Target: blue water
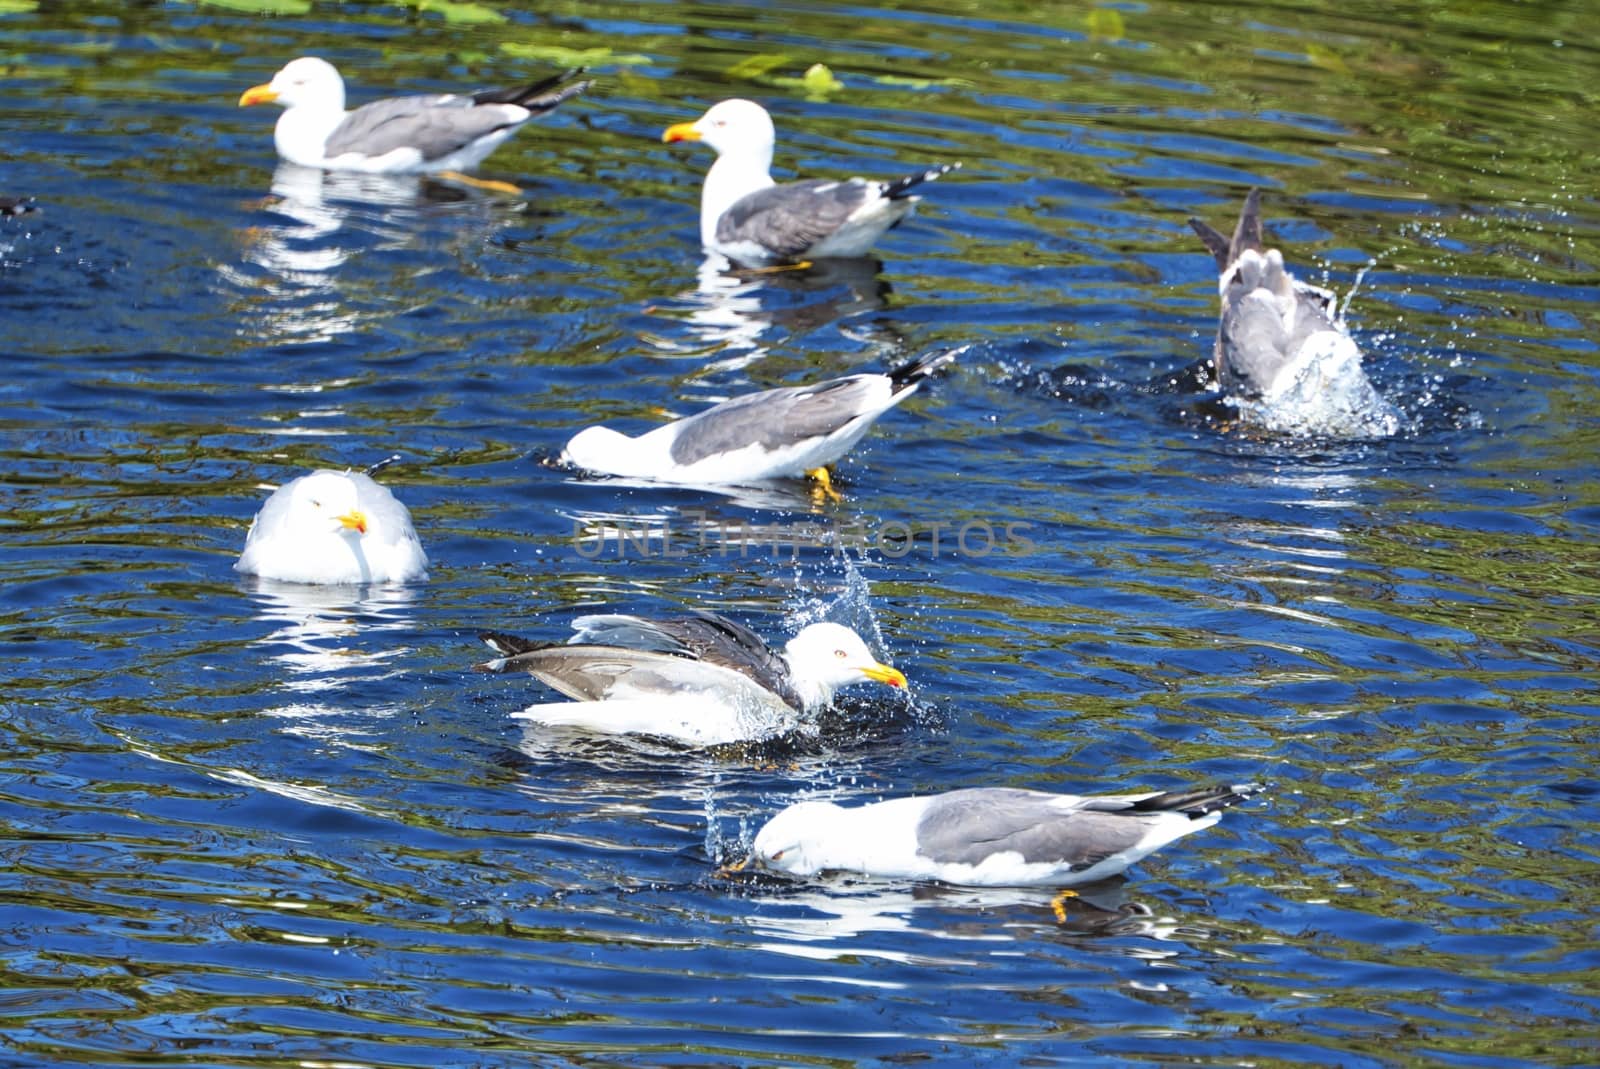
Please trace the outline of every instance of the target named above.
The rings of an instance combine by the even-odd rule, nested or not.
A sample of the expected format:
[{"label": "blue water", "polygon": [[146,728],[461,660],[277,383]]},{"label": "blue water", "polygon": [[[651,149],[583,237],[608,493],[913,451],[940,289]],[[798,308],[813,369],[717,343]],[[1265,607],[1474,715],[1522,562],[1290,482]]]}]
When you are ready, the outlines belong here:
[{"label": "blue water", "polygon": [[[973,12],[933,2],[881,13],[834,3],[600,7],[461,26],[400,7],[329,5],[271,19],[201,4],[5,12],[4,192],[35,194],[44,211],[1,223],[0,640],[8,682],[0,707],[0,1059],[10,1064],[1238,1065],[1581,1065],[1596,1061],[1596,597],[1600,595],[1600,366],[1594,274],[1600,229],[1578,106],[1597,43],[1582,6],[1479,11],[1485,27],[1418,11],[1121,6],[1122,35],[1093,34],[1083,12]],[[571,615],[602,605],[645,614],[701,606],[731,613],[777,640],[821,615],[858,627],[913,681],[910,702],[853,692],[816,738],[704,753],[527,731],[509,714],[550,695],[530,679],[473,672],[486,626],[559,639]],[[1085,896],[1058,925],[1046,893],[724,875],[764,819],[802,795],[852,801],[987,784],[1098,792],[1250,779],[1271,792]],[[1184,222],[1192,213],[1228,229],[1249,186],[1262,185],[1269,229],[1306,276],[1345,291],[1371,259],[1350,316],[1375,381],[1405,416],[1394,438],[1342,442],[1254,433],[1189,381],[1215,330],[1215,267]],[[617,50],[594,91],[514,138],[483,169],[523,195],[292,172],[273,159],[269,114],[234,102],[291,56],[318,50],[345,68],[355,98],[534,78],[555,65],[500,50],[507,39]],[[890,414],[840,469],[843,503],[818,505],[802,492],[742,497],[578,479],[540,463],[580,427],[602,420],[632,433],[738,392],[874,368],[954,344],[969,346],[957,367]],[[702,150],[658,144],[660,129],[734,93],[771,105],[786,173],[892,175],[935,160],[964,160],[868,263],[738,278],[705,269],[695,241]],[[397,452],[383,478],[413,510],[433,580],[405,590],[306,589],[243,581],[230,568],[267,488],[316,466],[364,466]],[[820,101],[785,83],[820,56],[847,88]],[[780,53],[788,65],[746,79],[735,61]],[[653,532],[644,545],[601,536],[619,526]],[[1505,81],[1482,55],[1503,40]]]}]

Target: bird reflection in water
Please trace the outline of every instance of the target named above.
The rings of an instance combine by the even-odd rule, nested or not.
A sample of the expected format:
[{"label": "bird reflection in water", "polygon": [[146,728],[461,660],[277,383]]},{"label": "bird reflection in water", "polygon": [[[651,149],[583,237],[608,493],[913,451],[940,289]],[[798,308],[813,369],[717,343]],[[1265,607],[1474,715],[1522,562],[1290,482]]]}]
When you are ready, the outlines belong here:
[{"label": "bird reflection in water", "polygon": [[644,338],[663,355],[710,359],[706,371],[736,370],[768,354],[769,346],[782,335],[801,335],[838,322],[840,330],[893,354],[904,350],[903,339],[880,323],[864,323],[854,328],[843,325],[844,320],[883,308],[893,287],[881,275],[882,263],[872,258],[820,260],[810,264],[758,269],[739,268],[720,255],[710,253],[698,268],[696,287],[656,306],[652,311],[681,319],[683,338],[652,335]]},{"label": "bird reflection in water", "polygon": [[243,233],[242,263],[218,264],[218,273],[248,296],[241,312],[247,331],[275,340],[325,341],[352,332],[375,314],[391,314],[407,290],[394,288],[386,271],[351,277],[341,270],[359,253],[413,249],[426,232],[425,219],[440,207],[486,196],[454,184],[420,176],[330,172],[284,163],[275,170],[270,195],[261,206],[268,221]]}]

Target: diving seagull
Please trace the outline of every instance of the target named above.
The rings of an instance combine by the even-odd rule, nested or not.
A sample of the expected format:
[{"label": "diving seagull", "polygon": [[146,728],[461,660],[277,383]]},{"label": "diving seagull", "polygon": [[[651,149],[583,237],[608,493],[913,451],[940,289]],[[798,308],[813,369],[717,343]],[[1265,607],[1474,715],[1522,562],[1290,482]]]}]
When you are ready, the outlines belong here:
[{"label": "diving seagull", "polygon": [[238,572],[286,582],[321,584],[396,583],[427,579],[427,559],[406,507],[366,473],[323,469],[293,480],[278,488],[261,507],[249,530],[242,555],[234,566]]},{"label": "diving seagull", "polygon": [[1244,405],[1244,412],[1279,429],[1315,433],[1383,435],[1399,429],[1398,413],[1375,389],[1362,371],[1362,352],[1348,332],[1334,292],[1296,279],[1285,266],[1281,250],[1264,246],[1259,190],[1250,190],[1231,240],[1197,218],[1187,220],[1217,261],[1221,310],[1213,352],[1218,382],[1224,395]]},{"label": "diving seagull", "polygon": [[797,801],[769,820],[755,836],[752,861],[764,867],[803,877],[828,872],[884,879],[934,880],[957,885],[1068,887],[1112,877],[1178,838],[1217,824],[1223,810],[1263,790],[1259,784],[1241,784],[1172,792],[1087,796],[1005,788],[974,788],[847,807],[819,800]]},{"label": "diving seagull", "polygon": [[663,142],[703,141],[718,154],[706,176],[701,201],[701,241],[706,248],[739,263],[752,266],[822,258],[863,256],[887,230],[905,219],[918,199],[911,190],[958,167],[960,163],[942,164],[889,181],[876,181],[855,177],[840,181],[815,179],[776,185],[770,174],[775,144],[775,129],[767,110],[750,100],[732,99],[715,104],[697,121],[669,126],[662,135]]},{"label": "diving seagull", "polygon": [[641,734],[699,747],[768,739],[805,725],[810,717],[830,703],[839,688],[866,680],[904,689],[907,679],[899,670],[878,662],[855,631],[835,623],[816,623],[803,628],[779,650],[743,625],[713,613],[699,613],[687,617],[656,620],[618,614],[580,616],[573,621],[574,637],[565,644],[535,642],[500,632],[485,632],[479,637],[501,656],[479,667],[496,672],[526,671],[573,701],[535,704],[514,716],[549,726],[568,726],[603,735]]},{"label": "diving seagull", "polygon": [[561,85],[581,71],[574,70],[521,87],[468,94],[431,94],[382,99],[346,112],[344,81],[334,66],[321,58],[307,56],[290,61],[268,83],[247,89],[239,100],[240,106],[276,102],[285,107],[275,126],[275,145],[280,156],[289,162],[308,167],[387,174],[464,171],[473,168],[531,118],[545,113],[592,85],[587,81]]},{"label": "diving seagull", "polygon": [[589,427],[571,438],[560,457],[561,461],[592,472],[688,485],[744,485],[765,480],[813,475],[829,491],[825,466],[845,455],[868,431],[879,416],[911,395],[927,377],[954,361],[962,349],[929,353],[885,373],[862,373],[827,380],[808,386],[784,387],[738,396],[633,438],[605,427]]}]

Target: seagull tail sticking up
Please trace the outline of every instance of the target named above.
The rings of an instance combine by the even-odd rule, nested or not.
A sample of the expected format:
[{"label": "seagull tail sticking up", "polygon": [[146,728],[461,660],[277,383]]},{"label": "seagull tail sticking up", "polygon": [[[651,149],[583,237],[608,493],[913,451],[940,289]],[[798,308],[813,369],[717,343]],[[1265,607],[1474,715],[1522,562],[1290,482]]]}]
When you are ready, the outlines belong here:
[{"label": "seagull tail sticking up", "polygon": [[937,179],[948,173],[961,167],[961,163],[957,161],[952,163],[936,165],[923,171],[909,174],[882,184],[882,196],[890,200],[904,199],[912,196],[912,190],[923,184]]},{"label": "seagull tail sticking up", "polygon": [[493,104],[509,104],[523,107],[537,116],[552,110],[568,99],[585,91],[594,84],[592,80],[563,84],[584,73],[585,68],[578,67],[524,86],[482,91],[473,95],[473,99],[478,105]]}]

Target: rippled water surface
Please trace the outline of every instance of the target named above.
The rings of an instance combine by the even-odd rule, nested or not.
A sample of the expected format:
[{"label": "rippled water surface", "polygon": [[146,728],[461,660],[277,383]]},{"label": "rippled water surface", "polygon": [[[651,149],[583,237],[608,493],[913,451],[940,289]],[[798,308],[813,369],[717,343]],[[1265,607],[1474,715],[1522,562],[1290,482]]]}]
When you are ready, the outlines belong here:
[{"label": "rippled water surface", "polygon": [[[1600,661],[1600,384],[1594,13],[1584,4],[983,5],[937,0],[884,9],[816,2],[544,5],[320,2],[0,3],[5,193],[35,194],[43,211],[1,222],[0,639],[8,681],[0,711],[0,1059],[9,1064],[626,1064],[1581,1065],[1598,1060],[1595,677]],[[703,753],[526,731],[509,714],[548,694],[529,679],[473,673],[484,626],[558,639],[573,612],[601,605],[645,613],[709,605],[778,638],[822,615],[857,625],[913,680],[913,705],[853,693],[814,738]],[[850,801],[985,784],[1087,792],[1254,779],[1272,791],[1077,901],[1058,925],[1045,893],[719,875],[773,811],[803,795]],[[1249,187],[1263,187],[1268,228],[1307,277],[1345,292],[1369,263],[1349,318],[1404,429],[1384,440],[1329,441],[1250,432],[1194,383],[1215,327],[1215,270],[1186,217],[1228,229]],[[819,504],[791,487],[742,497],[582,480],[539,463],[589,422],[637,431],[734,393],[897,362],[954,344],[969,346],[957,367],[889,416],[840,469],[844,501]],[[523,194],[303,173],[275,164],[268,109],[237,109],[239,92],[308,51],[337,61],[355,97],[507,83],[583,63],[599,84],[491,156],[483,171]],[[881,261],[761,275],[724,275],[696,249],[696,200],[708,152],[659,144],[659,130],[733,94],[761,98],[777,116],[784,174],[890,176],[933,161],[964,161],[880,247]],[[365,466],[398,452],[384,478],[416,514],[433,580],[407,589],[309,589],[241,581],[230,568],[266,489],[314,466]]]}]

